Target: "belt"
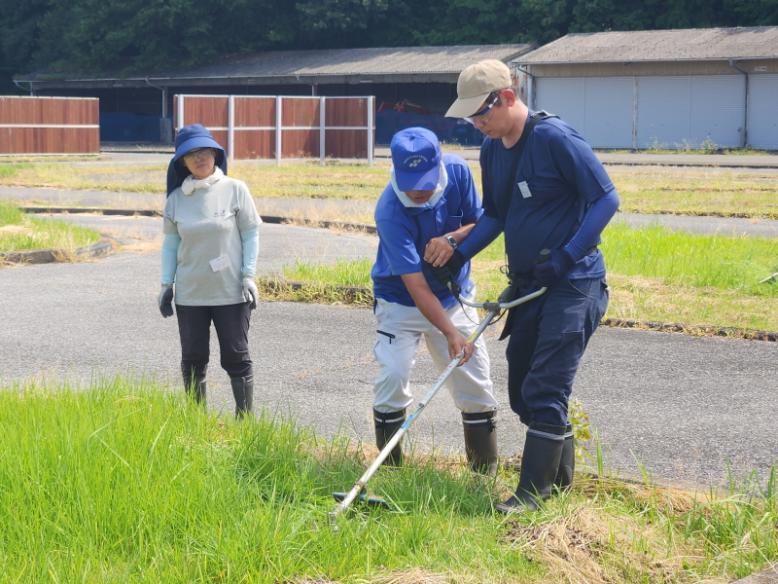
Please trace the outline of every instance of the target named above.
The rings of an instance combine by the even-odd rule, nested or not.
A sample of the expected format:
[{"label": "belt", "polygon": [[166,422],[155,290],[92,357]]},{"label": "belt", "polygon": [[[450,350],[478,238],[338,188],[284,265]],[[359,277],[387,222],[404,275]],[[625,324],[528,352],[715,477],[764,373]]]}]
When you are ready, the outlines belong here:
[{"label": "belt", "polygon": [[[532,271],[526,272],[513,272],[508,266],[507,275],[510,282],[515,285],[520,287],[527,286],[534,283],[533,273]],[[598,246],[596,245],[586,250],[583,257],[590,255],[598,250]]]}]

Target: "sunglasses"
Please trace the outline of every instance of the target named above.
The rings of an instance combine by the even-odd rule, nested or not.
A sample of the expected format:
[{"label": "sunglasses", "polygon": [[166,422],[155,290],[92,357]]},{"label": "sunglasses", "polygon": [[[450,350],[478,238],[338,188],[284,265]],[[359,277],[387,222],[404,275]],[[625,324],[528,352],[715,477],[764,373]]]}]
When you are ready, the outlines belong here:
[{"label": "sunglasses", "polygon": [[465,118],[464,119],[471,124],[474,125],[479,121],[486,121],[485,117],[500,100],[500,96],[499,92],[492,92],[487,97],[483,105],[480,109],[470,116]]},{"label": "sunglasses", "polygon": [[189,152],[182,157],[186,160],[193,160],[197,158],[206,156],[213,153],[211,148],[199,148],[201,149],[196,149]]}]

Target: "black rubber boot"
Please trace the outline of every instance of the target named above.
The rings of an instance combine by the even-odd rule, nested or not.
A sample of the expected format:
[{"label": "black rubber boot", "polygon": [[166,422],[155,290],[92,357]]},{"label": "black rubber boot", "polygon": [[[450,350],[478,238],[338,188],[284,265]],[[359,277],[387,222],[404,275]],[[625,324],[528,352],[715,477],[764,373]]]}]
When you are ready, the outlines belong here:
[{"label": "black rubber boot", "polygon": [[248,413],[252,412],[253,406],[253,376],[239,377],[231,378],[231,384],[235,402],[235,414],[236,418],[242,418]]},{"label": "black rubber boot", "polygon": [[[405,421],[406,417],[406,410],[382,413],[374,409],[373,411],[375,424],[376,443],[379,450],[383,449],[395,433]],[[402,439],[390,452],[384,463],[388,465],[398,466],[402,464],[402,451],[401,447]]]},{"label": "black rubber boot", "polygon": [[462,413],[465,447],[468,461],[473,471],[491,476],[496,475],[498,462],[496,432],[496,411],[475,413]]},{"label": "black rubber boot", "polygon": [[198,403],[205,405],[206,395],[206,384],[205,377],[197,375],[195,370],[187,368],[182,368],[184,387],[187,394]]},{"label": "black rubber boot", "polygon": [[575,442],[572,425],[568,424],[565,431],[564,442],[560,459],[560,464],[554,482],[555,486],[564,491],[569,490],[572,486],[574,476],[575,462]]},{"label": "black rubber boot", "polygon": [[545,424],[533,424],[527,431],[526,439],[521,462],[521,473],[518,487],[514,495],[503,503],[495,505],[495,509],[502,513],[515,513],[525,511],[536,511],[539,506],[539,501],[544,500],[551,496],[556,475],[559,468],[565,437],[565,426],[560,426]]}]

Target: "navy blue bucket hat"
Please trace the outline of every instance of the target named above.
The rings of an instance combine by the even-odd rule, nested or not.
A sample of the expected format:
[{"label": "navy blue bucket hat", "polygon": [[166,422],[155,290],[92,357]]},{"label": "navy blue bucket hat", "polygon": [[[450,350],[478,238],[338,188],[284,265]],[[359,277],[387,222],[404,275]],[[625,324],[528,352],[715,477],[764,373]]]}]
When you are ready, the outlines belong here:
[{"label": "navy blue bucket hat", "polygon": [[167,180],[167,195],[180,186],[187,176],[191,174],[181,160],[190,151],[202,148],[213,148],[216,152],[216,164],[227,175],[226,155],[222,146],[214,139],[209,130],[200,124],[192,124],[182,128],[177,134],[175,142],[175,153],[168,167]]}]

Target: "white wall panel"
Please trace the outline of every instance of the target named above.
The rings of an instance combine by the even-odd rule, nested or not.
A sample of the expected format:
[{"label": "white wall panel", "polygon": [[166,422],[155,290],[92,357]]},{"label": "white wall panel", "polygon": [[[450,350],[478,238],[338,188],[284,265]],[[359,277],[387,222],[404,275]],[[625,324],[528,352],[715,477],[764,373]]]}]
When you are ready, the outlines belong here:
[{"label": "white wall panel", "polygon": [[580,133],[595,148],[632,148],[633,79],[629,77],[606,77],[604,78],[535,78],[535,107],[557,114]]},{"label": "white wall panel", "polygon": [[585,121],[585,102],[582,98],[585,92],[585,78],[535,78],[535,94],[534,105],[535,109],[542,109],[558,115],[571,126],[582,132]]},{"label": "white wall panel", "polygon": [[[722,147],[738,147],[743,144],[745,119],[745,75],[720,75],[616,77],[600,77],[534,78],[534,104],[537,109],[544,109],[557,114],[582,134],[595,148],[648,148],[652,147],[671,148],[699,147],[707,142]],[[754,147],[778,149],[778,75],[751,75],[748,140]]]},{"label": "white wall panel", "polygon": [[593,147],[602,148],[632,148],[633,94],[634,81],[632,77],[607,77],[603,78],[587,78],[585,85],[585,124],[577,129]]},{"label": "white wall panel", "polygon": [[689,139],[691,111],[691,88],[690,77],[679,76],[677,77],[638,77],[638,94],[637,139],[639,148],[654,147],[672,148]]},{"label": "white wall panel", "polygon": [[716,75],[714,76],[696,76],[691,78],[691,109],[689,141],[693,144],[698,145],[708,140],[722,147],[736,148],[743,145],[742,139],[745,125],[745,75]]},{"label": "white wall panel", "polygon": [[748,145],[755,148],[778,150],[778,75],[773,74],[755,75],[750,75],[749,84],[748,138]]},{"label": "white wall panel", "polygon": [[666,148],[697,147],[707,141],[723,147],[740,147],[744,122],[745,80],[743,75],[719,76],[662,76],[638,78],[638,147],[662,147]]}]

